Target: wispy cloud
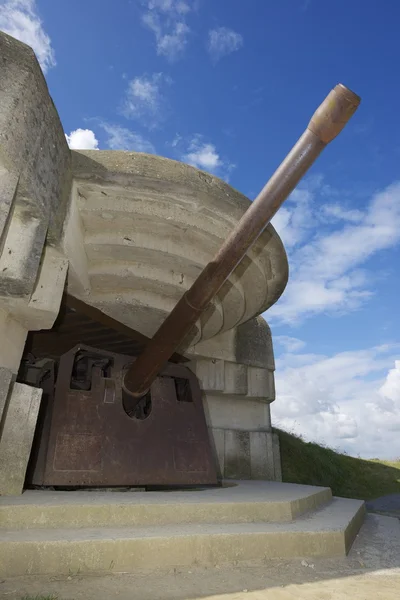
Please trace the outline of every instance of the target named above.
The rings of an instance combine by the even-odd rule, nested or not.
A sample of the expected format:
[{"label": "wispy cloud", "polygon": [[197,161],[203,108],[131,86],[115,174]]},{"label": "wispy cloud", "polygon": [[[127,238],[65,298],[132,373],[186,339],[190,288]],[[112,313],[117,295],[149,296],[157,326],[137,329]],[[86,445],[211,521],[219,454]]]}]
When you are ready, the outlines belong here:
[{"label": "wispy cloud", "polygon": [[333,204],[327,204],[322,207],[322,212],[329,218],[333,218],[338,220],[351,222],[356,223],[361,223],[364,217],[364,213],[360,210],[356,209],[347,209],[339,204],[335,203]]},{"label": "wispy cloud", "polygon": [[235,167],[228,159],[222,158],[215,145],[209,141],[205,140],[203,135],[196,134],[188,141],[183,140],[180,136],[176,136],[172,144],[173,147],[178,149],[182,161],[199,169],[204,170],[223,178],[223,179],[228,180],[231,173]]},{"label": "wispy cloud", "polygon": [[306,344],[305,342],[297,338],[284,335],[274,336],[274,343],[276,343],[283,347],[286,352],[295,352],[304,348]]},{"label": "wispy cloud", "polygon": [[302,183],[272,221],[288,249],[291,274],[288,285],[282,298],[268,312],[268,318],[288,323],[295,323],[313,314],[351,311],[363,304],[373,293],[371,283],[373,275],[368,269],[368,260],[379,251],[392,247],[400,242],[400,183],[396,182],[373,196],[362,211],[336,202],[332,204],[324,191],[323,179],[315,179]]},{"label": "wispy cloud", "polygon": [[193,3],[190,1],[176,0],[144,0],[143,4],[146,8],[146,12],[142,15],[142,21],[145,26],[152,31],[155,37],[156,43],[157,54],[165,57],[171,62],[173,62],[182,56],[186,48],[191,30],[186,21],[188,15],[193,9]]},{"label": "wispy cloud", "polygon": [[94,132],[89,129],[83,129],[79,128],[74,130],[68,135],[66,133],[66,139],[68,144],[71,149],[80,150],[88,149],[90,150],[94,150],[98,149],[99,143]]},{"label": "wispy cloud", "polygon": [[400,429],[400,372],[399,347],[387,345],[360,350],[343,352],[329,356],[301,353],[293,349],[280,357],[276,362],[276,400],[272,406],[273,419],[276,426],[304,435],[307,440],[316,441],[355,454],[359,453],[365,457],[381,457],[394,458],[400,454],[398,440]]},{"label": "wispy cloud", "polygon": [[0,29],[6,33],[23,42],[33,48],[44,73],[56,65],[55,54],[51,44],[50,38],[43,28],[43,24],[37,12],[35,0],[0,0]]},{"label": "wispy cloud", "polygon": [[145,75],[136,77],[130,81],[128,86],[122,106],[122,114],[129,119],[140,120],[142,124],[150,128],[156,127],[163,118],[163,109],[165,102],[161,90],[164,85],[171,83],[170,79],[161,73],[156,73],[152,75]]},{"label": "wispy cloud", "polygon": [[226,27],[220,27],[210,30],[209,32],[207,48],[213,61],[216,62],[225,56],[240,49],[243,45],[243,36],[240,34]]},{"label": "wispy cloud", "polygon": [[117,150],[124,150],[129,151],[142,152],[151,154],[155,153],[155,149],[152,143],[144,138],[142,135],[127,128],[114,124],[101,122],[100,127],[104,130],[107,135],[107,145],[110,149]]}]

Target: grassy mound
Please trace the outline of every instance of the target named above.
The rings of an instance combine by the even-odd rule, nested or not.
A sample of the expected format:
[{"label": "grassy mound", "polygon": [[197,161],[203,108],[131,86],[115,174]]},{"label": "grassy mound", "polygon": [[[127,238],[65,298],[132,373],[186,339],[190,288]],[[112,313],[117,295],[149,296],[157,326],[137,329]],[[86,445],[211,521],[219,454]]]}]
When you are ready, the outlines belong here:
[{"label": "grassy mound", "polygon": [[366,460],[352,457],[314,443],[306,442],[299,437],[275,428],[279,436],[281,451],[283,481],[295,483],[330,487],[335,496],[354,498],[367,500],[393,493],[400,493],[400,460],[395,462],[375,460]]}]

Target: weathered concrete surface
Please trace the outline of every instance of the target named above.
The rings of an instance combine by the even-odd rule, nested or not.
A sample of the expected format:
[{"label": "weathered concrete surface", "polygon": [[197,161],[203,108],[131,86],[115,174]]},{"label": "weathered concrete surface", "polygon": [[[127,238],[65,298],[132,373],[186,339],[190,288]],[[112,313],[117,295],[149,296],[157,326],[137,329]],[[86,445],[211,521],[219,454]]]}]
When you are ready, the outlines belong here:
[{"label": "weathered concrete surface", "polygon": [[64,225],[63,234],[61,244],[64,255],[68,257],[69,264],[68,283],[69,292],[73,295],[80,296],[87,296],[90,292],[89,269],[84,240],[85,233],[82,220],[79,213],[79,209],[77,203],[78,194],[76,181],[72,183],[71,193],[68,213]]},{"label": "weathered concrete surface", "polygon": [[[19,308],[19,320],[32,330],[41,329],[50,329],[58,315],[65,284],[68,268],[68,261],[60,252],[53,247],[46,245],[43,251],[40,268],[38,272],[35,286],[27,308]],[[34,319],[31,318],[32,310],[34,306]]]},{"label": "weathered concrete surface", "polygon": [[233,479],[246,479],[251,478],[250,436],[250,433],[246,431],[234,430],[225,430],[225,448],[224,471],[224,476]]},{"label": "weathered concrete surface", "polygon": [[22,492],[42,392],[16,383],[9,395],[10,385],[18,371],[28,330],[51,328],[58,314],[69,262],[53,246],[59,244],[71,186],[70,153],[59,117],[51,98],[40,67],[32,49],[0,31],[0,299],[0,366],[3,375],[0,381],[0,494],[16,494]]},{"label": "weathered concrete surface", "polygon": [[214,357],[210,359],[199,358],[189,365],[200,381],[201,389],[208,395],[216,395],[223,394],[229,397],[244,396],[250,399],[256,399],[268,403],[272,402],[275,398],[274,376],[273,371],[266,368],[252,367],[245,364],[241,364],[224,361]]},{"label": "weathered concrete surface", "polygon": [[[88,262],[88,277],[90,288],[85,297],[87,301],[143,333],[151,337],[175,304],[193,282],[201,270],[211,259],[250,204],[249,200],[221,180],[182,163],[141,153],[100,151],[73,152],[73,175],[75,182],[75,201],[82,223],[69,223],[84,232],[80,254],[86,254]],[[283,291],[287,281],[287,259],[283,246],[272,225],[268,227],[220,291],[210,310],[201,318],[193,342],[211,338],[220,332],[229,330],[263,312],[276,301]],[[87,289],[87,280],[76,268],[71,278],[71,289]],[[79,239],[69,231],[69,239]]]},{"label": "weathered concrete surface", "polygon": [[0,209],[0,240],[3,236],[5,228],[9,219],[9,214],[15,198],[18,182],[18,175],[7,170],[0,162],[0,196],[1,200]]},{"label": "weathered concrete surface", "polygon": [[275,398],[274,370],[275,366],[270,328],[264,319],[259,316],[236,328],[199,343],[189,349],[187,354],[192,360],[189,365],[198,378],[203,392],[203,400],[207,422],[209,427],[220,472],[223,477],[264,479],[282,481],[280,459],[279,440],[271,430],[270,404]]},{"label": "weathered concrete surface", "polygon": [[[223,430],[223,440],[218,440],[223,450],[223,465],[220,464],[220,469],[224,477],[231,479],[256,479],[282,482],[282,477],[280,464],[280,459],[279,440],[277,434],[267,431],[252,431],[250,426],[248,431],[241,429],[231,429],[218,430],[218,437]],[[214,436],[214,428],[210,428]]]},{"label": "weathered concrete surface", "polygon": [[214,565],[206,569],[194,566],[150,573],[146,570],[129,574],[90,577],[76,571],[64,577],[28,577],[7,579],[0,586],[0,593],[11,600],[18,600],[26,594],[33,595],[55,594],[61,599],[108,600],[113,597],[125,600],[292,600],[349,600],[397,600],[400,587],[400,523],[398,519],[369,515],[356,540],[348,557],[329,559],[304,557],[292,560],[279,559],[232,565]]},{"label": "weathered concrete surface", "polygon": [[206,393],[204,400],[205,413],[219,468],[222,477],[233,479],[263,479],[273,481],[282,481],[280,458],[279,440],[277,435],[271,431],[270,410],[269,404],[262,400],[254,400],[241,396],[216,396]]},{"label": "weathered concrete surface", "polygon": [[[18,209],[25,224],[29,229],[39,218],[43,226],[33,246],[35,253],[31,258],[31,265],[38,264],[48,225],[50,224],[49,236],[55,243],[59,240],[71,183],[70,154],[58,114],[50,97],[44,77],[33,51],[30,47],[5,34],[0,32],[0,166],[6,175],[8,190],[2,206],[0,236],[8,219],[5,208],[11,211],[12,206]],[[3,275],[1,289],[11,295],[15,293],[17,282],[11,280],[8,289],[6,285],[7,278]],[[28,295],[33,282],[28,268],[24,289]],[[25,282],[20,279],[17,294],[19,295]]]},{"label": "weathered concrete surface", "polygon": [[279,435],[275,434],[267,439],[267,443],[272,442],[272,453],[274,461],[274,468],[275,480],[281,482],[282,480],[282,466],[280,452],[280,448]]},{"label": "weathered concrete surface", "polygon": [[218,335],[208,340],[203,341],[190,347],[187,351],[188,355],[195,357],[203,357],[216,358],[255,367],[265,368],[271,371],[275,371],[275,366],[271,331],[269,325],[262,316],[257,316],[233,329]]},{"label": "weathered concrete surface", "polygon": [[270,409],[269,404],[262,400],[247,399],[245,396],[227,395],[221,396],[208,393],[204,396],[206,416],[209,426],[214,428],[223,429],[251,431],[261,431],[265,432],[271,430]]},{"label": "weathered concrete surface", "polygon": [[[65,257],[50,256],[53,249],[45,249],[45,243],[59,244],[71,186],[70,153],[57,111],[54,106],[40,67],[32,49],[0,31],[0,189],[1,197],[0,220],[0,310],[4,311],[25,329],[36,329],[51,327],[58,313],[61,295],[64,285],[67,265]],[[21,335],[16,328],[9,337],[11,346],[19,347]],[[15,361],[19,352],[12,349],[12,359],[0,356],[0,365],[9,367],[9,363]]]},{"label": "weathered concrete surface", "polygon": [[13,378],[13,372],[9,369],[0,366],[0,433],[2,428],[1,424],[4,410],[6,406],[9,393],[11,385]]},{"label": "weathered concrete surface", "polygon": [[253,479],[277,481],[282,481],[279,473],[275,472],[274,451],[271,437],[272,439],[276,434],[269,432],[255,431],[249,433],[250,445],[251,477]]},{"label": "weathered concrete surface", "polygon": [[33,291],[44,245],[48,224],[47,216],[43,214],[31,215],[26,215],[26,208],[23,204],[16,201],[12,216],[8,225],[8,229],[4,234],[4,239],[0,261],[0,294],[5,297],[29,299]]},{"label": "weathered concrete surface", "polygon": [[0,338],[1,342],[0,347],[0,365],[5,368],[10,370],[12,373],[17,374],[28,331],[21,323],[14,319],[12,315],[0,308]]},{"label": "weathered concrete surface", "polygon": [[22,493],[26,471],[36,424],[42,393],[41,389],[31,387],[23,384],[15,383],[3,413],[3,418],[0,442],[0,495],[17,495]]},{"label": "weathered concrete surface", "polygon": [[138,527],[104,528],[2,530],[0,538],[0,572],[7,577],[25,574],[67,574],[71,572],[133,572],[139,569],[156,569],[197,565],[210,566],[238,561],[305,556],[323,556],[328,557],[345,556],[361,525],[364,517],[364,503],[356,500],[335,499],[332,503],[309,515],[287,523],[252,523],[177,525]]},{"label": "weathered concrete surface", "polygon": [[190,491],[150,492],[106,492],[92,491],[62,492],[40,491],[25,491],[21,496],[0,498],[0,527],[11,529],[107,527],[171,525],[176,524],[278,522],[290,521],[309,511],[321,507],[332,499],[331,489],[327,488],[270,482],[228,482],[226,487],[214,489]]},{"label": "weathered concrete surface", "polygon": [[259,316],[241,325],[236,329],[234,343],[235,362],[243,363],[255,367],[267,368],[272,371],[275,369],[271,330],[263,317]]},{"label": "weathered concrete surface", "polygon": [[[36,276],[35,286],[29,299],[8,297],[0,299],[3,309],[8,312],[9,317],[19,324],[25,331],[25,337],[28,330],[51,329],[58,315],[65,284],[68,268],[68,260],[56,248],[46,245],[43,249],[41,261]],[[14,333],[9,341],[18,342]],[[18,366],[23,347],[18,353]]]}]

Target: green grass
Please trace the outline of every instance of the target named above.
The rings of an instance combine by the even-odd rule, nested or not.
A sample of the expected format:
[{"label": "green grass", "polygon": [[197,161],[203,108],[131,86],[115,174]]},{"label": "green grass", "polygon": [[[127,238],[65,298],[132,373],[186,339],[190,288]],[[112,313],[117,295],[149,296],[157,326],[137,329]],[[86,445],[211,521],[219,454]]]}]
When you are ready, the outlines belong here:
[{"label": "green grass", "polygon": [[335,496],[354,498],[367,500],[393,493],[400,493],[400,461],[381,461],[377,459],[367,460],[351,457],[314,443],[305,442],[302,438],[275,428],[280,440],[283,481],[295,483],[330,487]]}]

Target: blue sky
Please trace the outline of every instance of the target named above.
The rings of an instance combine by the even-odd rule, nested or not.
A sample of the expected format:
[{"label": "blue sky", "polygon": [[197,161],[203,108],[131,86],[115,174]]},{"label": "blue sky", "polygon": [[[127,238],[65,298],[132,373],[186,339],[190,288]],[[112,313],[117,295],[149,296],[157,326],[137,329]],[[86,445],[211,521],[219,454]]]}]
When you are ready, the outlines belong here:
[{"label": "blue sky", "polygon": [[287,248],[291,270],[289,286],[280,301],[265,315],[271,326],[275,339],[277,399],[273,406],[274,423],[355,455],[396,457],[400,455],[400,348],[399,287],[400,196],[399,39],[400,4],[395,2],[291,0],[113,0],[0,0],[0,28],[34,46],[72,148],[110,148],[153,152],[190,163],[225,179],[253,199],[304,129],[315,108],[337,82],[343,82],[362,97],[362,105],[345,131],[329,146],[273,221]]}]

